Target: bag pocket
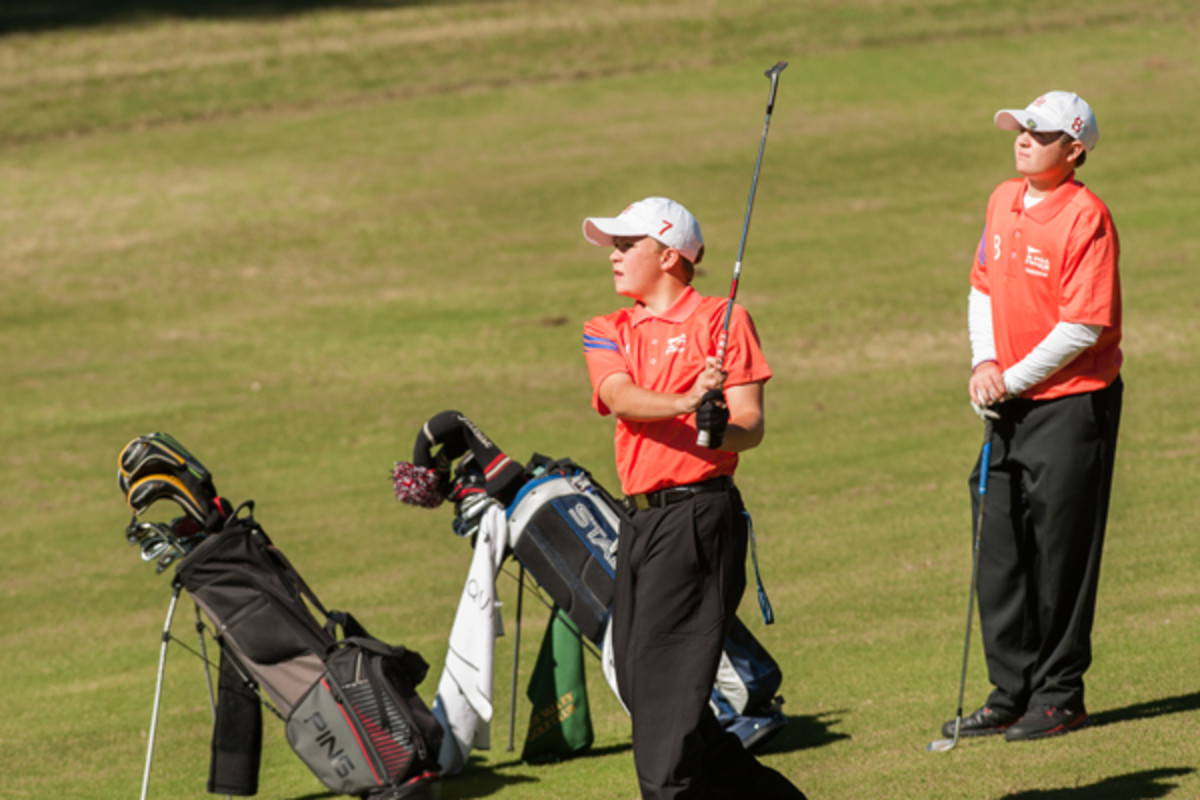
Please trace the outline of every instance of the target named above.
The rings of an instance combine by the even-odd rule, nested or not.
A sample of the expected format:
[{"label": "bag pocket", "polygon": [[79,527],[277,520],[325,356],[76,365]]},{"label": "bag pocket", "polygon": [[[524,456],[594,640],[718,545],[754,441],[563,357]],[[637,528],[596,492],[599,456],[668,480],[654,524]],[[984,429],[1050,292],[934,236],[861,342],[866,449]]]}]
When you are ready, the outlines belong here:
[{"label": "bag pocket", "polygon": [[329,673],[316,682],[294,708],[286,723],[287,740],[296,753],[326,787],[339,794],[357,795],[385,785],[387,781],[372,758],[342,700]]}]

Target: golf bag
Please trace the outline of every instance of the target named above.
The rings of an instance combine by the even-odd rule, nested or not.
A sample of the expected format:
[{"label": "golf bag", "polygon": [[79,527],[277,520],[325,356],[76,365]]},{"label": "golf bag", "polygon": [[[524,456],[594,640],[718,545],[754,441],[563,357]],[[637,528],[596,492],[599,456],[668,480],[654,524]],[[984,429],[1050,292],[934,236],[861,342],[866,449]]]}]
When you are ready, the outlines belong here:
[{"label": "golf bag", "polygon": [[[143,540],[160,536],[173,543],[170,560],[179,559],[174,583],[186,590],[212,624],[222,650],[208,790],[215,793],[245,795],[257,793],[262,704],[267,704],[286,724],[287,739],[296,753],[330,791],[378,800],[415,796],[426,789],[437,769],[436,757],[443,731],[415,691],[428,667],[418,653],[386,644],[370,636],[350,614],[327,610],[282,552],[272,542],[254,518],[252,500],[228,514],[221,505],[211,510],[211,491],[193,509],[181,503],[191,521],[202,521],[207,527],[185,539],[171,532],[184,524],[180,519],[165,527],[143,522],[129,527],[155,527]],[[136,515],[150,505],[133,488],[155,483],[172,488],[171,499],[183,489],[192,501],[199,497],[175,471],[171,459],[158,459],[149,470],[170,469],[158,478],[121,472],[119,483]],[[149,440],[153,448],[179,452],[178,443],[158,433],[130,443]],[[203,478],[211,487],[211,476],[204,470]]]},{"label": "golf bag", "polygon": [[[603,648],[615,586],[616,557],[621,518],[626,512],[623,506],[583,469],[570,460],[551,461],[535,454],[527,469],[532,478],[520,489],[507,510],[509,525],[509,544],[516,558],[579,628],[582,635]],[[776,696],[783,678],[777,663],[738,618],[734,619],[720,663],[709,703],[721,726],[738,736],[748,750],[785,726],[781,697]]]},{"label": "golf bag", "polygon": [[616,559],[620,521],[625,509],[585,471],[570,461],[551,461],[535,455],[529,466],[530,479],[518,492],[506,510],[509,526],[509,546],[517,559],[592,643],[602,646],[610,614],[615,585]]},{"label": "golf bag", "polygon": [[[428,421],[415,441],[413,465],[397,465],[396,497],[413,505],[436,506],[443,497],[455,503],[454,531],[461,536],[470,536],[477,526],[479,510],[488,496],[505,504],[509,549],[556,605],[562,608],[584,637],[603,650],[611,612],[621,520],[629,512],[582,467],[568,459],[555,460],[535,454],[523,471],[513,471],[511,460],[469,420],[457,411],[446,411]],[[783,678],[777,664],[743,624],[735,620],[714,686],[711,704],[722,726],[736,734],[747,748],[757,745],[787,724],[777,692]],[[412,485],[422,480],[413,475],[413,466],[417,473],[427,469],[427,480],[438,485],[436,502],[417,502]],[[481,464],[494,465],[486,474]],[[615,693],[613,677],[606,675]],[[503,475],[493,467],[502,464]]]}]

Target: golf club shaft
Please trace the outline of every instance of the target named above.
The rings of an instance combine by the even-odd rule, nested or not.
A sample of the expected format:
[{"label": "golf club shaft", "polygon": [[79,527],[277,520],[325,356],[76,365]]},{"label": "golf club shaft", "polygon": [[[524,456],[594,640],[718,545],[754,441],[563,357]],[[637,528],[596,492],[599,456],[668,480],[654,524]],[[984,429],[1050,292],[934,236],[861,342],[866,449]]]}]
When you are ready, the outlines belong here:
[{"label": "golf club shaft", "polygon": [[518,668],[519,662],[521,625],[525,569],[522,563],[519,570],[516,607],[516,617],[513,647],[512,670],[507,749],[511,753],[514,749],[514,740]]},{"label": "golf club shaft", "polygon": [[[779,76],[787,66],[787,62],[781,61],[763,74],[770,79],[770,90],[759,148],[749,196],[747,204],[737,256],[735,263],[728,302],[723,321],[722,331],[718,340],[717,357],[723,369],[726,350],[727,338],[733,305],[736,298],[744,254],[764,151],[777,91]],[[707,447],[711,437],[710,431],[699,429],[696,442],[698,446]]]},{"label": "golf club shaft", "polygon": [[957,743],[963,712],[963,702],[968,663],[970,639],[974,610],[974,605],[978,571],[981,536],[984,519],[984,512],[990,459],[992,424],[990,419],[985,424],[985,434],[980,459],[979,506],[973,540],[972,559],[972,567],[962,662],[954,738]]}]

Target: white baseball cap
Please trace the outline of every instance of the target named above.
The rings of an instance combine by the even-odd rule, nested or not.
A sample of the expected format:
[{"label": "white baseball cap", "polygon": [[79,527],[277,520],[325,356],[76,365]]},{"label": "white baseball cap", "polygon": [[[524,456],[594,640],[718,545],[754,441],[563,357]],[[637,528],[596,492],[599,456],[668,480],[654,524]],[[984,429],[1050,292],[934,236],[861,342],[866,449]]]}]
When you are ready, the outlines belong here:
[{"label": "white baseball cap", "polygon": [[626,207],[618,216],[610,218],[590,217],[583,221],[583,235],[590,242],[598,246],[612,246],[614,237],[635,237],[648,236],[671,248],[678,250],[691,262],[696,263],[704,245],[699,225],[695,218],[685,207],[670,199],[662,197],[648,197]]},{"label": "white baseball cap", "polygon": [[1034,131],[1064,131],[1082,143],[1087,151],[1094,149],[1098,140],[1098,129],[1095,117],[1089,105],[1076,94],[1064,91],[1051,91],[1038,97],[1023,110],[1007,109],[998,111],[994,118],[995,125],[1004,130],[1018,130],[1025,128]]}]

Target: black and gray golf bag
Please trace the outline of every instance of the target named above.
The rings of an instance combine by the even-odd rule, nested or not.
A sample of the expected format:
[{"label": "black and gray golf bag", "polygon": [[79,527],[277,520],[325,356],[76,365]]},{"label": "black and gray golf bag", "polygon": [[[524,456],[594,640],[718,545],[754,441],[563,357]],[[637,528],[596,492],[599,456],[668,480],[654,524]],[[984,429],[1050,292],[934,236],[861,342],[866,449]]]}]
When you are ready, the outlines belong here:
[{"label": "black and gray golf bag", "polygon": [[[412,504],[433,507],[445,499],[455,502],[454,532],[468,537],[487,498],[493,498],[504,504],[508,523],[508,546],[514,556],[550,598],[601,652],[611,654],[609,628],[621,518],[629,512],[587,470],[568,459],[554,460],[535,454],[522,470],[460,412],[446,411],[430,419],[417,436],[412,465],[397,464],[397,498]],[[737,735],[747,749],[756,746],[787,725],[778,691],[783,678],[777,663],[738,619],[729,635],[712,694],[711,706],[722,726]],[[610,660],[601,655],[606,679],[619,698]],[[421,478],[405,467],[428,471]]]},{"label": "black and gray golf bag", "polygon": [[[384,643],[370,636],[350,614],[328,611],[254,518],[252,500],[234,510],[216,494],[208,471],[172,437],[158,433],[137,438],[122,451],[118,481],[135,515],[126,537],[141,547],[145,560],[158,559],[160,571],[177,559],[175,585],[186,590],[210,622],[220,649],[220,671],[208,791],[221,794],[253,795],[257,790],[262,725],[261,710],[264,704],[285,721],[287,739],[297,754],[330,791],[373,799],[429,796],[442,730],[414,689],[424,679],[428,666],[418,653]],[[137,522],[137,517],[158,499],[175,499],[187,514],[169,524]]]}]

